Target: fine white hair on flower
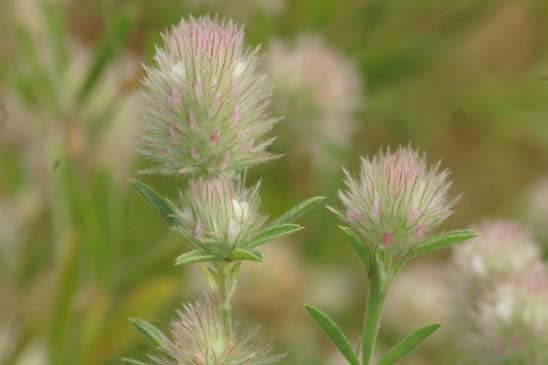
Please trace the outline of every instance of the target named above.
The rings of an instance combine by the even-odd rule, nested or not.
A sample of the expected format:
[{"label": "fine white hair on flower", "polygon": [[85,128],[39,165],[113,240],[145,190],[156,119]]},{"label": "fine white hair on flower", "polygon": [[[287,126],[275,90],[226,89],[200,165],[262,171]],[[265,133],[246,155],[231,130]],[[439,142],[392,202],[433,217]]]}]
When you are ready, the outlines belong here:
[{"label": "fine white hair on flower", "polygon": [[[362,102],[360,98],[361,90],[360,75],[352,63],[325,42],[321,37],[311,34],[304,34],[299,36],[293,45],[278,40],[273,42],[265,59],[265,66],[274,86],[273,101],[273,109],[284,116],[284,122],[279,126],[284,142],[288,142],[287,148],[304,155],[316,163],[324,163],[331,156],[329,151],[345,149],[350,143],[355,127],[355,114]],[[297,137],[300,143],[290,143]]]},{"label": "fine white hair on flower", "polygon": [[548,297],[548,274],[545,266],[539,265],[526,272],[516,275],[498,283],[485,298],[480,301],[474,315],[470,332],[460,334],[463,344],[473,360],[486,364],[501,365],[545,365],[548,361]]},{"label": "fine white hair on flower", "polygon": [[362,158],[359,176],[355,179],[345,170],[345,180],[346,190],[339,191],[339,197],[343,205],[343,210],[329,208],[342,220],[363,237],[364,241],[383,248],[403,246],[408,247],[424,240],[433,229],[437,227],[452,214],[452,208],[458,198],[449,198],[449,189],[451,184],[448,180],[449,171],[440,169],[440,162],[428,167],[424,155],[409,147],[401,147],[393,152],[389,149],[380,151],[372,158]]},{"label": "fine white hair on flower", "polygon": [[282,356],[273,355],[270,341],[261,339],[257,334],[258,328],[241,335],[236,327],[236,332],[230,339],[223,330],[221,314],[216,301],[209,297],[205,297],[197,302],[185,305],[178,313],[178,318],[171,323],[171,338],[164,358],[155,358],[153,359],[167,365],[254,365],[271,363],[279,360]]},{"label": "fine white hair on flower", "polygon": [[180,197],[180,208],[176,208],[177,229],[193,246],[214,254],[224,256],[228,255],[235,249],[240,247],[244,243],[263,226],[266,218],[259,213],[260,198],[258,193],[260,185],[256,185],[250,189],[243,187],[239,180],[233,181],[227,177],[220,177],[212,179],[202,178],[192,179],[189,183],[187,190]]},{"label": "fine white hair on flower", "polygon": [[142,172],[178,175],[216,175],[241,169],[278,157],[265,150],[274,140],[264,138],[278,120],[268,116],[267,110],[270,98],[270,88],[266,85],[265,77],[258,72],[258,48],[250,48],[245,45],[243,28],[229,20],[205,17],[197,19],[190,17],[163,34],[164,45],[156,50],[155,63],[150,66],[145,66],[146,76],[144,80],[144,102],[141,108],[143,116],[145,130],[141,139],[140,152],[156,165]]}]

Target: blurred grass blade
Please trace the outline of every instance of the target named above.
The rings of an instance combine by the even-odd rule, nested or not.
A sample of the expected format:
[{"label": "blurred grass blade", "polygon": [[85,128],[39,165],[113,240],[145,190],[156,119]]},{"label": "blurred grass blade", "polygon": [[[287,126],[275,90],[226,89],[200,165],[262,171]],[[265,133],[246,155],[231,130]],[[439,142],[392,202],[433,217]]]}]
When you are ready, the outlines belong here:
[{"label": "blurred grass blade", "polygon": [[391,365],[406,356],[425,340],[429,336],[438,329],[440,328],[441,324],[433,324],[422,328],[416,331],[412,334],[407,337],[402,341],[392,348],[388,353],[384,355],[378,363],[378,365]]},{"label": "blurred grass blade", "polygon": [[344,226],[339,226],[340,229],[345,233],[361,260],[365,267],[368,272],[371,270],[371,266],[369,254],[363,243],[353,230],[348,227]]},{"label": "blurred grass blade", "polygon": [[144,320],[137,318],[130,318],[131,323],[147,338],[154,344],[158,346],[163,349],[167,349],[167,345],[168,341],[164,334],[157,328],[148,322]]},{"label": "blurred grass blade", "polygon": [[118,51],[124,46],[130,35],[135,22],[133,8],[126,6],[118,10],[115,14],[113,19],[106,32],[104,38],[98,46],[94,55],[93,60],[77,96],[77,105],[82,106],[85,102],[97,84],[110,61],[115,58]]},{"label": "blurred grass blade", "polygon": [[243,249],[236,249],[231,256],[231,260],[242,260],[255,261],[259,261],[257,262],[263,261],[263,256],[260,252],[256,251],[251,251]]},{"label": "blurred grass blade", "polygon": [[477,236],[479,234],[471,230],[463,229],[465,230],[457,230],[449,232],[433,240],[419,245],[415,247],[411,255],[413,257],[429,253],[435,250],[447,247],[452,245]]},{"label": "blurred grass blade", "polygon": [[147,185],[137,180],[133,179],[130,181],[134,187],[138,190],[147,201],[162,217],[170,226],[173,226],[175,222],[174,214],[175,214],[170,204],[157,193],[154,189]]},{"label": "blurred grass blade", "polygon": [[301,217],[317,205],[326,198],[322,196],[316,196],[305,201],[299,204],[293,208],[283,214],[272,222],[272,226],[280,225],[282,224],[291,223],[297,219]]},{"label": "blurred grass blade", "polygon": [[63,11],[61,7],[55,5],[50,1],[44,0],[46,1],[42,1],[42,14],[44,15],[45,23],[50,45],[52,50],[52,55],[54,68],[57,76],[63,75],[66,72],[68,63],[67,34],[64,22]]},{"label": "blurred grass blade", "polygon": [[149,363],[147,363],[137,360],[129,358],[121,358],[121,360],[125,363],[135,365],[149,365]]},{"label": "blurred grass blade", "polygon": [[183,265],[200,262],[208,261],[219,260],[219,257],[214,255],[208,254],[199,250],[194,250],[183,254],[177,257],[175,261],[175,265]]},{"label": "blurred grass blade", "polygon": [[299,225],[293,224],[283,224],[281,225],[275,226],[267,228],[247,242],[245,246],[248,248],[253,248],[261,244],[299,231],[303,229],[303,227]]},{"label": "blurred grass blade", "polygon": [[32,82],[32,92],[38,102],[54,102],[56,101],[51,99],[54,94],[50,81],[42,65],[38,55],[39,54],[34,41],[31,35],[27,29],[20,25],[15,26],[15,35],[18,47],[21,53],[20,57],[18,57],[16,67],[24,69],[22,79]]},{"label": "blurred grass blade", "polygon": [[333,342],[345,357],[349,361],[351,365],[358,365],[359,361],[356,355],[352,349],[352,347],[349,341],[345,336],[337,325],[324,313],[320,310],[314,307],[309,305],[305,305],[305,307],[309,313],[326,334]]}]

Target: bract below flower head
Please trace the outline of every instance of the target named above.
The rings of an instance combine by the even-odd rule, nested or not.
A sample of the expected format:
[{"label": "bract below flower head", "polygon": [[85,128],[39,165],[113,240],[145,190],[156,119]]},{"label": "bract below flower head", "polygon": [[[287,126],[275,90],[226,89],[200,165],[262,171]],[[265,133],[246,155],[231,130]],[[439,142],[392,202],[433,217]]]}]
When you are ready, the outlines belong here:
[{"label": "bract below flower head", "polygon": [[282,356],[272,356],[271,351],[271,345],[269,341],[257,339],[257,329],[243,335],[237,333],[231,338],[227,338],[222,326],[222,320],[218,306],[208,297],[195,303],[184,306],[182,310],[178,311],[178,318],[171,324],[171,332],[172,338],[165,353],[170,357],[165,359],[156,359],[167,365],[255,365],[271,363],[276,361]]},{"label": "bract below flower head", "polygon": [[142,110],[144,116],[145,132],[143,136],[140,151],[157,165],[145,172],[179,175],[214,175],[231,172],[263,162],[276,157],[265,150],[273,140],[266,140],[265,135],[277,121],[269,116],[266,111],[270,96],[270,89],[266,85],[264,77],[257,72],[258,61],[257,50],[245,47],[243,29],[229,20],[221,20],[204,17],[197,19],[190,17],[163,35],[164,46],[158,49],[155,58],[156,64],[146,68],[145,89],[145,100]]},{"label": "bract below flower head", "polygon": [[224,257],[229,256],[232,251],[239,248],[263,226],[265,219],[259,212],[260,199],[258,195],[259,183],[249,190],[243,187],[238,180],[234,182],[225,176],[209,180],[205,178],[194,179],[190,181],[187,189],[181,196],[180,208],[176,210],[176,217],[178,221],[177,229],[189,240],[190,244],[207,252]]},{"label": "bract below flower head", "polygon": [[346,190],[338,192],[344,208],[339,210],[331,208],[337,215],[362,237],[364,241],[380,249],[395,248],[407,249],[424,240],[429,234],[452,214],[452,208],[456,200],[448,198],[448,191],[451,184],[447,179],[449,172],[440,169],[439,163],[428,168],[424,157],[410,147],[400,148],[393,152],[389,150],[378,152],[372,159],[362,158],[359,176],[356,180],[345,171]]}]

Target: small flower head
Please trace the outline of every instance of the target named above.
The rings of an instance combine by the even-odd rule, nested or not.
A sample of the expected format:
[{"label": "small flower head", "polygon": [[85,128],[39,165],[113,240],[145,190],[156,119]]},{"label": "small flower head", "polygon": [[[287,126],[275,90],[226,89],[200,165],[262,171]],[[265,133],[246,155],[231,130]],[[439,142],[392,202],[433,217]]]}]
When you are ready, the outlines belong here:
[{"label": "small flower head", "polygon": [[169,343],[166,353],[170,358],[160,361],[167,365],[255,365],[272,363],[281,357],[271,355],[271,344],[267,341],[257,340],[256,329],[243,337],[237,334],[228,339],[222,327],[222,320],[219,309],[210,298],[206,298],[194,304],[187,305],[178,312],[178,319],[173,322],[171,328],[172,339]]},{"label": "small flower head", "polygon": [[163,35],[165,45],[157,51],[155,58],[156,64],[146,68],[147,75],[144,81],[145,89],[145,102],[142,109],[144,115],[145,131],[140,149],[144,156],[157,165],[147,172],[168,174],[213,175],[233,171],[263,162],[276,157],[266,151],[272,140],[265,140],[265,135],[277,121],[266,113],[271,90],[266,86],[264,77],[258,74],[257,50],[245,47],[243,30],[231,21],[206,18],[191,19],[183,21]]},{"label": "small flower head", "polygon": [[515,222],[499,220],[484,223],[475,228],[479,232],[479,236],[455,247],[449,279],[452,288],[451,299],[452,305],[451,309],[455,327],[465,331],[474,326],[475,322],[474,314],[478,309],[479,304],[485,300],[500,283],[522,275],[541,264],[540,252],[525,228]]},{"label": "small flower head", "polygon": [[548,298],[548,275],[544,267],[540,266],[528,272],[509,279],[495,287],[490,295],[481,301],[475,314],[475,326],[469,334],[462,334],[466,339],[463,343],[470,348],[472,356],[486,364],[505,365],[539,365],[548,363]]},{"label": "small flower head", "polygon": [[259,185],[249,190],[242,187],[238,181],[234,182],[224,176],[211,180],[203,178],[191,180],[188,189],[181,197],[181,208],[177,209],[178,229],[188,239],[191,244],[208,252],[225,257],[229,255],[234,249],[238,248],[260,229],[266,219],[258,213],[260,200],[258,195]]},{"label": "small flower head", "polygon": [[[301,35],[292,47],[279,40],[273,43],[268,53],[265,65],[275,87],[273,97],[273,109],[285,116],[285,122],[280,125],[281,131],[288,148],[295,150],[315,163],[325,163],[326,159],[331,157],[327,151],[335,149],[343,149],[350,144],[355,125],[354,116],[360,104],[360,76],[354,66],[343,56],[330,47],[319,37],[312,35]],[[293,143],[297,138],[300,143]]]},{"label": "small flower head", "polygon": [[494,221],[484,223],[475,229],[481,234],[475,238],[455,247],[453,261],[456,269],[460,275],[464,275],[474,282],[489,280],[495,280],[528,270],[540,261],[540,252],[526,229],[517,223],[510,221]]},{"label": "small flower head", "polygon": [[393,151],[379,152],[371,159],[362,158],[359,179],[352,178],[346,171],[346,190],[338,193],[343,206],[342,210],[331,209],[356,232],[361,235],[364,241],[380,249],[389,248],[408,248],[422,241],[451,214],[455,199],[447,198],[450,184],[447,180],[448,172],[440,169],[438,164],[428,168],[424,156],[409,147]]}]

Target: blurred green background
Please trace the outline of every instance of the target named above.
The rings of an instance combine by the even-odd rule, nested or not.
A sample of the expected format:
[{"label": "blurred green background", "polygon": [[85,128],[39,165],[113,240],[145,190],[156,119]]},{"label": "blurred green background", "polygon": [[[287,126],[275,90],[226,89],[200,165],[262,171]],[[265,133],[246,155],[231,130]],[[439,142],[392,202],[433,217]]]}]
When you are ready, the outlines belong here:
[{"label": "blurred green background", "polygon": [[[283,112],[287,105],[275,103],[273,112],[287,116],[273,132],[281,136],[273,147],[285,157],[251,170],[252,179],[262,179],[263,211],[273,217],[311,195],[327,195],[329,204],[336,204],[336,191],[341,185],[341,165],[355,171],[360,155],[370,155],[382,146],[414,145],[452,171],[454,194],[463,194],[446,228],[461,228],[489,218],[513,218],[528,224],[542,244],[548,236],[543,220],[548,212],[548,188],[541,189],[548,162],[548,5],[546,0],[457,0],[443,3],[435,0],[259,0],[215,0],[93,1],[1,0],[0,9],[0,363],[10,365],[120,364],[123,356],[142,357],[150,348],[128,321],[128,317],[141,317],[165,329],[182,301],[194,299],[206,286],[197,267],[173,267],[173,257],[186,249],[184,241],[173,233],[127,182],[148,164],[134,152],[139,129],[139,82],[142,76],[141,63],[150,63],[161,32],[187,15],[218,14],[245,24],[247,40],[267,53],[273,41],[293,45],[302,34],[314,35],[354,69],[356,87],[351,95],[335,100],[341,104],[350,96],[360,101],[351,111],[352,135],[340,145],[328,148],[319,159],[296,148],[305,143],[322,145],[315,118],[298,117],[313,111]],[[337,227],[335,217],[322,206],[302,221],[308,228],[290,240],[273,243],[265,251],[265,264],[246,264],[235,300],[236,317],[246,324],[263,323],[263,334],[274,337],[278,351],[287,353],[284,364],[344,364],[334,348],[306,314],[301,304],[310,302],[330,312],[352,338],[357,338],[366,289],[365,273]],[[415,328],[436,321],[447,322],[446,261],[451,252],[444,252],[408,266],[390,296],[381,340],[393,343]],[[414,355],[408,364],[454,364],[450,323]],[[171,198],[185,182],[179,178],[146,176],[142,179]],[[283,123],[300,125],[299,134],[291,134]],[[274,62],[274,67],[284,68],[284,62]]]}]

